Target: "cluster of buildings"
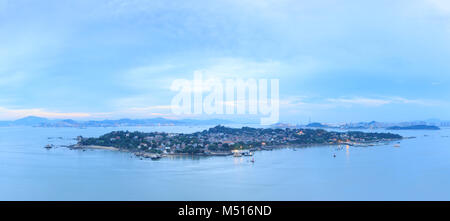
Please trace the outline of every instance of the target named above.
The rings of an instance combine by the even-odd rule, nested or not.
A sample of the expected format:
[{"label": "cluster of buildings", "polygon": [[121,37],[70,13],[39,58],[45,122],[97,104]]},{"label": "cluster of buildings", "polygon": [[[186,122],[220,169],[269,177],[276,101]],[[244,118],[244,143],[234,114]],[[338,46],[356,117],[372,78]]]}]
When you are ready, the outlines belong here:
[{"label": "cluster of buildings", "polygon": [[159,153],[200,153],[223,152],[230,152],[237,149],[245,150],[246,149],[271,147],[280,145],[297,144],[322,144],[359,143],[396,139],[402,138],[398,135],[382,133],[342,132],[327,131],[320,129],[274,129],[270,128],[266,129],[259,129],[246,127],[240,128],[229,128],[220,125],[203,131],[189,134],[152,132],[152,133],[117,131],[106,134],[97,138],[86,138],[78,137],[79,145],[94,145],[109,146],[140,151]]}]

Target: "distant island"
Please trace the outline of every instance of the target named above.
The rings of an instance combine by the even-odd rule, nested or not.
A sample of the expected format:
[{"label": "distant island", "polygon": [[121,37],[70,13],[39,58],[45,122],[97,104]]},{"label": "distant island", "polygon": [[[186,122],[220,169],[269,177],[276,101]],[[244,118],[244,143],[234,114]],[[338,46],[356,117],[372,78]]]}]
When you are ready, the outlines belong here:
[{"label": "distant island", "polygon": [[330,129],[353,130],[379,129],[396,130],[398,128],[398,130],[404,130],[425,129],[436,130],[437,128],[450,126],[450,121],[443,121],[435,119],[429,119],[431,120],[421,121],[399,122],[381,122],[373,121],[367,122],[345,123],[327,123],[313,122],[303,125],[297,125],[285,123],[278,123],[271,126],[278,128],[302,128],[304,127],[309,128]]},{"label": "distant island", "polygon": [[[43,127],[70,127],[77,128],[100,127],[119,127],[142,126],[199,126],[224,125],[239,124],[248,125],[257,124],[258,122],[251,119],[235,119],[231,120],[221,119],[172,119],[159,117],[155,118],[139,119],[132,119],[128,118],[116,119],[92,120],[55,119],[51,119],[35,116],[28,116],[17,120],[0,121],[0,127],[20,126]],[[442,121],[433,119],[426,121],[416,121],[395,123],[371,121],[372,122],[342,123],[324,123],[314,122],[303,125],[301,124],[297,124],[279,123],[271,125],[272,128],[289,128],[293,129],[298,128],[325,129],[361,130],[368,129],[385,129],[391,127],[403,127],[427,125],[432,126],[450,127],[450,121]]]},{"label": "distant island", "polygon": [[305,126],[308,127],[312,127],[321,128],[325,128],[328,126],[317,122],[313,122],[315,123],[310,123]]},{"label": "distant island", "polygon": [[50,119],[39,117],[33,116],[30,116],[12,121],[0,121],[0,126],[21,126],[44,127],[73,127],[77,128],[96,127],[109,127],[132,126],[185,126],[206,125],[229,124],[234,123],[231,121],[220,119],[181,119],[177,120],[164,118],[134,119],[130,119],[126,118],[114,120],[97,120],[81,121],[77,121],[70,119]]},{"label": "distant island", "polygon": [[77,138],[78,143],[72,146],[73,149],[83,149],[87,148],[116,150],[132,152],[138,156],[156,158],[167,155],[185,155],[189,154],[206,156],[239,154],[243,152],[247,153],[251,151],[272,149],[277,147],[294,146],[323,145],[359,145],[366,146],[381,142],[385,142],[402,139],[403,137],[397,134],[387,133],[367,133],[355,131],[343,132],[328,131],[321,129],[279,129],[265,128],[267,129],[246,127],[238,128],[231,128],[220,125],[203,131],[189,134],[156,132],[146,133],[142,132],[116,131],[108,133],[97,138],[85,138],[80,136]]},{"label": "distant island", "polygon": [[440,128],[436,126],[424,125],[415,125],[411,126],[394,126],[386,128],[388,130],[440,130]]}]

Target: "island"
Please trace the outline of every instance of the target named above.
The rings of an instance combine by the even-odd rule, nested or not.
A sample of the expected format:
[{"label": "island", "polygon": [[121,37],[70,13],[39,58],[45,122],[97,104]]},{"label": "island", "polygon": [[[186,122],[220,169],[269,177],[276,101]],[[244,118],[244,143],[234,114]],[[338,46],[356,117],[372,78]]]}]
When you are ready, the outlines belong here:
[{"label": "island", "polygon": [[415,125],[411,126],[394,126],[386,128],[388,130],[440,130],[440,128],[436,126],[424,125]]},{"label": "island", "polygon": [[367,146],[402,139],[403,137],[397,134],[387,133],[369,133],[354,131],[342,132],[328,131],[321,129],[294,129],[252,128],[248,127],[236,128],[232,128],[219,125],[218,126],[199,132],[186,134],[182,133],[174,133],[156,132],[144,133],[146,132],[115,131],[105,134],[97,138],[86,138],[79,135],[77,144],[70,146],[73,149],[87,149],[85,148],[115,150],[131,152],[140,157],[157,159],[163,156],[172,155],[188,155],[219,156],[247,154],[257,150],[271,150],[274,148],[293,146],[297,147],[301,146],[324,145],[356,145]]}]

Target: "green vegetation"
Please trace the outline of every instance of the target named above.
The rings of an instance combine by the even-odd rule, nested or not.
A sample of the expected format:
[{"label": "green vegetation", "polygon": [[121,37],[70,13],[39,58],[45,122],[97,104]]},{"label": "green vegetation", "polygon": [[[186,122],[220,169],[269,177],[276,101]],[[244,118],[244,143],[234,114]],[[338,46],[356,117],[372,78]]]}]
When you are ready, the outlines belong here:
[{"label": "green vegetation", "polygon": [[237,149],[250,149],[272,147],[283,145],[302,145],[325,144],[338,144],[369,143],[401,139],[400,135],[388,133],[367,133],[354,131],[348,132],[336,132],[319,129],[260,129],[247,127],[239,128],[228,128],[220,125],[203,131],[190,134],[175,133],[166,133],[154,132],[150,133],[122,131],[115,131],[101,136],[97,138],[79,138],[79,145],[85,146],[89,145],[110,146],[133,151],[141,151],[155,153],[169,152],[174,153],[203,154],[210,152],[227,152]]}]

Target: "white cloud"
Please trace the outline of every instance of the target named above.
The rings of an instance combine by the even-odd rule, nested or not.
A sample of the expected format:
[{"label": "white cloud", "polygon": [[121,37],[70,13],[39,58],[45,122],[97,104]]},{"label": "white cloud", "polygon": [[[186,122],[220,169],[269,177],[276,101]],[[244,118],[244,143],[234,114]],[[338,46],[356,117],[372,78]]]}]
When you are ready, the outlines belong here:
[{"label": "white cloud", "polygon": [[43,109],[38,108],[24,109],[11,109],[3,107],[0,107],[0,119],[16,119],[28,116],[36,116],[50,118],[56,118],[60,119],[71,118],[86,118],[94,116],[94,115],[90,113],[74,112],[56,112],[50,111]]},{"label": "white cloud", "polygon": [[444,105],[447,103],[440,101],[435,100],[419,99],[409,99],[396,96],[398,97],[384,97],[380,98],[358,97],[352,97],[330,98],[322,99],[318,98],[298,97],[291,97],[281,100],[280,105],[285,109],[298,110],[327,110],[340,107],[354,107],[358,106],[369,107],[380,107],[385,105],[398,104],[405,104],[423,106],[435,106]]},{"label": "white cloud", "polygon": [[12,108],[0,107],[0,120],[13,120],[29,116],[35,116],[47,118],[52,119],[76,119],[81,120],[104,119],[133,118],[144,118],[163,117],[167,117],[171,118],[175,117],[171,112],[171,106],[159,105],[161,106],[136,107],[126,108],[119,110],[108,112],[63,112],[53,111],[41,108]]},{"label": "white cloud", "polygon": [[157,88],[169,88],[171,85],[163,85],[159,84],[158,80],[161,80],[167,77],[167,73],[173,70],[176,66],[169,64],[164,64],[162,65],[151,65],[135,67],[128,70],[122,73],[118,78],[121,84],[129,87],[133,89],[146,90],[151,90]]},{"label": "white cloud", "polygon": [[442,106],[448,104],[447,102],[437,100],[421,99],[410,99],[399,97],[391,97],[392,103],[411,104],[423,106]]},{"label": "white cloud", "polygon": [[[270,60],[266,61],[255,61],[236,58],[215,58],[197,68],[185,68],[189,66],[181,62],[178,65],[172,64],[150,65],[135,67],[120,73],[117,78],[119,84],[129,89],[133,90],[134,94],[128,96],[115,99],[112,103],[116,108],[127,107],[144,107],[148,104],[164,104],[166,105],[170,103],[171,96],[175,96],[176,92],[170,90],[173,81],[179,79],[185,79],[193,82],[195,73],[201,73],[203,82],[205,82],[210,79],[215,79],[224,83],[226,79],[240,79],[247,80],[250,78],[258,79],[262,78],[269,79],[278,78],[286,66],[279,62]],[[204,84],[201,88],[190,87],[194,91],[199,91],[206,92],[210,90],[209,86]],[[165,99],[159,99],[160,95],[164,95]],[[185,73],[177,73],[182,69]]]},{"label": "white cloud", "polygon": [[392,101],[393,100],[379,99],[366,98],[360,97],[356,97],[358,98],[332,98],[328,99],[328,101],[334,104],[350,104],[354,105],[373,106],[381,106],[386,104],[390,104]]},{"label": "white cloud", "polygon": [[130,118],[131,115],[134,118],[143,118],[164,117],[173,117],[174,115],[171,111],[171,106],[169,105],[155,105],[157,106],[137,107],[133,107],[127,108],[110,113],[115,117],[123,117]]},{"label": "white cloud", "polygon": [[270,76],[274,77],[278,75],[283,66],[280,62],[271,60],[261,61],[254,61],[237,58],[218,58],[212,60],[211,65],[201,68],[195,71],[201,71],[206,77],[223,78],[221,79],[230,78],[238,78],[261,77],[266,77]]},{"label": "white cloud", "polygon": [[64,46],[64,40],[67,34],[62,31],[49,26],[48,24],[42,24],[32,21],[25,23],[10,19],[10,22],[0,23],[0,86],[5,87],[14,87],[21,86],[21,84],[43,74],[42,70],[50,66],[54,62],[53,58],[59,53]]},{"label": "white cloud", "polygon": [[450,12],[450,1],[446,0],[427,0],[431,5],[435,7],[435,9],[436,9],[442,12]]},{"label": "white cloud", "polygon": [[424,106],[432,106],[441,105],[444,103],[440,101],[421,99],[409,99],[401,97],[396,97],[374,98],[358,97],[354,97],[352,98],[331,98],[326,101],[331,102],[331,104],[340,105],[358,105],[372,107],[377,107],[390,104],[410,104]]},{"label": "white cloud", "polygon": [[[177,65],[173,64],[151,65],[141,66],[132,68],[123,72],[121,77],[119,79],[131,87],[143,89],[148,88],[154,88],[156,80],[160,79],[162,81],[169,79],[168,74],[175,80],[176,76],[190,80],[192,80],[195,72],[202,73],[204,78],[214,78],[223,79],[236,78],[275,77],[279,75],[281,71],[285,66],[279,62],[271,60],[263,61],[254,61],[237,58],[214,58],[202,67],[188,69],[187,67],[185,73],[177,73],[178,68],[188,66],[181,62]],[[167,89],[170,88],[170,84],[166,85],[157,85],[161,88]],[[310,66],[313,64],[307,64]]]}]

